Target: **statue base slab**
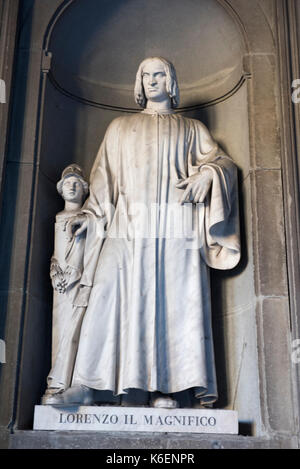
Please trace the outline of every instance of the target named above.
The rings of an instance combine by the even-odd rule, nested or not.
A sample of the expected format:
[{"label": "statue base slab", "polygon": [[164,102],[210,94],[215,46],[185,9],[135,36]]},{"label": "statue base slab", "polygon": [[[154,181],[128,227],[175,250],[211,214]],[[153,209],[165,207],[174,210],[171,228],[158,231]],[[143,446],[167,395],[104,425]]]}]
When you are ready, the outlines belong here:
[{"label": "statue base slab", "polygon": [[213,409],[159,409],[147,407],[86,406],[63,406],[35,405],[34,422],[34,430],[55,430],[66,431],[70,430],[85,431],[106,431],[161,432],[184,433],[229,434],[238,434],[238,415],[237,411]]}]

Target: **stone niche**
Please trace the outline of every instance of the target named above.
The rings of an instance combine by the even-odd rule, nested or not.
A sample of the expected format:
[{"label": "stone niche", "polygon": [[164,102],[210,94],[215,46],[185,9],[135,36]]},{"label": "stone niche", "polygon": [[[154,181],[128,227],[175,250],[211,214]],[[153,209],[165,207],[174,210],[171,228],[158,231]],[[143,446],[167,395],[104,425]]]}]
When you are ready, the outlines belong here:
[{"label": "stone niche", "polygon": [[[274,52],[271,30],[259,2],[255,1],[257,8],[246,6],[246,1],[196,0],[79,0],[64,2],[55,1],[59,9],[53,9],[51,21],[41,21],[36,33],[43,41],[41,47],[42,58],[39,106],[40,122],[35,194],[29,275],[29,298],[26,309],[18,403],[17,428],[26,430],[32,428],[33,410],[43,393],[50,362],[52,289],[49,278],[49,263],[53,247],[54,216],[62,207],[62,201],[56,191],[56,183],[64,167],[73,162],[80,164],[88,175],[106,129],[112,119],[124,113],[138,112],[132,95],[137,65],[145,57],[159,55],[170,59],[176,67],[181,93],[180,112],[205,123],[215,138],[239,167],[241,225],[242,229],[242,260],[238,267],[228,272],[213,271],[211,275],[215,348],[219,394],[216,408],[237,410],[242,431],[251,436],[259,437],[265,434],[266,424],[263,392],[268,386],[272,387],[272,376],[268,378],[261,362],[264,320],[260,314],[264,296],[284,296],[287,292],[277,291],[278,281],[266,286],[270,276],[259,279],[257,251],[261,248],[256,220],[265,218],[263,210],[257,215],[256,197],[257,187],[262,201],[266,195],[262,189],[268,183],[267,172],[257,174],[260,168],[268,169],[269,183],[279,183],[280,160],[276,108],[276,93],[273,88],[264,95],[263,82],[269,76],[274,87]],[[261,99],[267,103],[271,123],[264,136],[260,126],[264,123],[260,112]],[[264,152],[264,163],[257,164],[259,138]],[[282,219],[280,192],[278,217]],[[242,24],[242,16],[249,19],[247,27]],[[269,303],[266,307],[265,319],[272,307]],[[31,35],[32,48],[38,40]],[[36,2],[42,16],[42,2]],[[283,344],[277,332],[273,338]],[[264,258],[271,271],[273,263]],[[268,341],[268,351],[271,358],[272,347]],[[266,245],[265,257],[270,254]],[[258,39],[255,28],[260,28]],[[261,2],[266,6],[273,2]]]},{"label": "stone niche", "polygon": [[[38,241],[33,260],[36,272],[43,272],[43,283],[37,275],[35,295],[39,300],[40,317],[51,316],[51,291],[48,278],[48,269],[53,241],[53,221],[56,210],[60,209],[61,201],[54,186],[63,168],[72,161],[80,164],[88,175],[108,124],[114,118],[125,112],[138,111],[133,98],[133,89],[137,66],[144,57],[160,55],[171,60],[176,66],[181,93],[180,107],[185,115],[199,119],[207,125],[217,140],[232,157],[240,168],[241,192],[241,212],[247,217],[251,212],[247,179],[249,172],[248,92],[243,63],[245,48],[241,34],[234,21],[217,1],[197,0],[175,0],[162,2],[158,0],[102,1],[100,9],[99,0],[74,1],[58,19],[49,35],[47,49],[52,55],[51,65],[46,84],[40,164],[41,175],[38,187],[36,222]],[[247,232],[243,244],[243,259],[239,267],[232,272],[212,274],[216,354],[220,395],[219,407],[239,410],[239,419],[259,425],[259,393],[258,389],[253,268],[251,248],[251,228],[242,223]]]}]

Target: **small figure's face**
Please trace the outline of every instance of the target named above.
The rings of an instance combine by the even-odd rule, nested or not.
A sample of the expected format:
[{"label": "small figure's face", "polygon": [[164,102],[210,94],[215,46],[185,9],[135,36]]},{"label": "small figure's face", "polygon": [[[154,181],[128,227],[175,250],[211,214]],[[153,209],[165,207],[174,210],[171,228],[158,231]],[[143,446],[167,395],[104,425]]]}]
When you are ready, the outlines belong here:
[{"label": "small figure's face", "polygon": [[147,100],[151,101],[160,102],[165,100],[170,99],[166,89],[166,76],[164,64],[158,59],[150,59],[146,63],[143,68],[142,74],[143,84],[145,95]]},{"label": "small figure's face", "polygon": [[78,178],[74,176],[70,176],[65,179],[63,183],[62,190],[62,195],[65,201],[77,203],[81,203],[83,198],[83,186],[81,182]]}]

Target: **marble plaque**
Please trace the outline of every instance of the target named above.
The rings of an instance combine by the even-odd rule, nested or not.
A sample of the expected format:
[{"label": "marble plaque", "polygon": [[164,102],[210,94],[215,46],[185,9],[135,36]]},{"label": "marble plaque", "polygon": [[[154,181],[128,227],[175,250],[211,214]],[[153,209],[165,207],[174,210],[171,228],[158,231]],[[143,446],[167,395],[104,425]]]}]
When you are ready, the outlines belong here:
[{"label": "marble plaque", "polygon": [[158,432],[200,433],[223,434],[238,434],[238,414],[236,411],[207,409],[164,409],[133,407],[75,406],[68,407],[44,405],[45,406],[35,406],[34,423],[34,430],[44,430],[115,431]]}]

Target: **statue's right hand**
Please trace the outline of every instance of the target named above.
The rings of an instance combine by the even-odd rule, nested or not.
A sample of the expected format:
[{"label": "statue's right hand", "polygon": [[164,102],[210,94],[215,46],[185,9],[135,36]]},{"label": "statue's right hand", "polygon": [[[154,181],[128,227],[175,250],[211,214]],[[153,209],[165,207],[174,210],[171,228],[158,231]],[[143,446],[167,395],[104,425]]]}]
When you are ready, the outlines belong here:
[{"label": "statue's right hand", "polygon": [[78,236],[86,230],[88,222],[86,214],[82,213],[73,217],[71,217],[66,226],[66,230],[68,238],[71,239],[75,236]]}]

